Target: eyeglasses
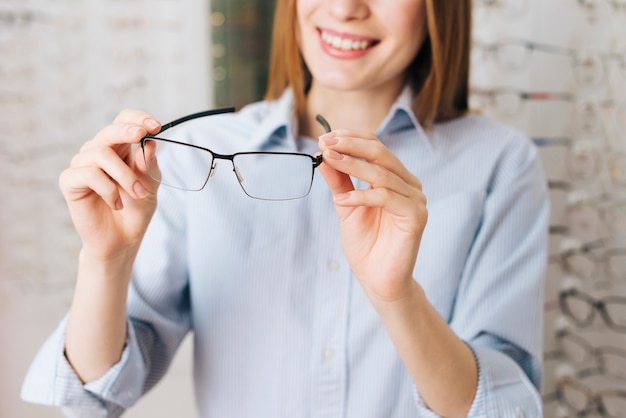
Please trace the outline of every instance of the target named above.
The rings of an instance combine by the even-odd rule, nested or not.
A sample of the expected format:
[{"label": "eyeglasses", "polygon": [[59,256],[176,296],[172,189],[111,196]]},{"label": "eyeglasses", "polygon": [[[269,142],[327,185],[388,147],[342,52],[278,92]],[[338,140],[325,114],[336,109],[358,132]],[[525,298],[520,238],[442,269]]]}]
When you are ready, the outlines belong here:
[{"label": "eyeglasses", "polygon": [[[605,270],[610,270],[608,266],[612,264],[623,264],[626,258],[624,253],[612,254],[605,254],[602,256],[598,256],[593,253],[595,249],[602,245],[602,241],[600,240],[585,244],[580,243],[576,238],[566,238],[561,243],[559,253],[549,255],[549,263],[558,262],[564,271],[584,280],[596,283],[602,283],[604,276]],[[618,274],[611,271],[614,276]],[[624,273],[624,268],[619,272]],[[599,268],[604,266],[604,269]],[[623,263],[616,263],[620,261]]]},{"label": "eyeglasses", "polygon": [[568,413],[576,414],[577,417],[586,417],[594,413],[598,413],[601,417],[616,418],[622,418],[626,417],[626,391],[610,389],[598,391],[594,391],[585,385],[568,377],[558,380],[555,392],[544,396],[542,400],[546,403],[557,401],[560,405],[566,408]]},{"label": "eyeglasses", "polygon": [[[246,195],[256,199],[278,201],[302,198],[309,194],[312,185],[315,169],[323,162],[322,155],[311,156],[307,154],[291,152],[241,152],[233,154],[219,154],[207,148],[163,137],[163,132],[179,124],[195,119],[220,114],[234,112],[234,108],[224,108],[191,114],[164,125],[157,133],[147,135],[140,141],[148,173],[151,178],[166,186],[187,191],[198,191],[203,189],[217,167],[217,160],[229,160],[239,184]],[[315,118],[324,128],[326,132],[330,132],[330,125],[319,115]],[[149,157],[154,153],[158,165]]]},{"label": "eyeglasses", "polygon": [[606,192],[599,192],[593,196],[588,189],[575,189],[566,181],[547,181],[554,214],[557,219],[567,219],[567,233],[579,238],[600,237],[612,237],[617,238],[626,234],[626,197]]},{"label": "eyeglasses", "polygon": [[523,108],[524,103],[528,101],[557,101],[572,102],[575,97],[571,93],[563,92],[546,92],[524,91],[515,87],[508,86],[492,88],[487,89],[475,88],[471,89],[471,98],[476,101],[477,106],[482,109],[489,109],[494,111],[501,117],[509,118],[520,114]]},{"label": "eyeglasses", "polygon": [[596,299],[585,293],[574,288],[561,291],[559,295],[559,302],[561,310],[573,323],[580,327],[586,327],[592,324],[595,318],[596,311],[598,312],[608,328],[614,331],[622,333],[626,333],[626,297],[618,296],[609,296],[600,299]]},{"label": "eyeglasses", "polygon": [[519,39],[509,39],[494,43],[487,43],[473,40],[473,54],[483,52],[481,56],[473,56],[475,60],[480,58],[481,63],[486,58],[493,59],[500,69],[507,71],[516,71],[526,67],[529,63],[533,52],[537,51],[569,57],[571,68],[575,79],[581,86],[589,86],[596,85],[603,80],[606,74],[610,61],[615,61],[620,65],[623,59],[622,54],[602,54],[591,51],[586,51]]},{"label": "eyeglasses", "polygon": [[619,137],[626,127],[626,103],[609,99],[594,101],[576,101],[574,110],[578,128],[582,133],[593,134],[609,133],[612,131],[616,131]]},{"label": "eyeglasses", "polygon": [[597,180],[603,176],[604,169],[610,180],[612,186],[622,189],[626,188],[626,152],[623,150],[616,150],[611,147],[606,147],[596,142],[588,140],[573,141],[571,138],[533,138],[533,142],[542,149],[547,150],[552,147],[566,147],[566,167],[570,178],[574,181],[584,183]]},{"label": "eyeglasses", "polygon": [[594,375],[604,375],[620,379],[626,378],[626,350],[612,346],[593,346],[590,341],[583,337],[566,329],[556,331],[555,337],[557,350],[548,357],[558,359],[564,358],[577,366],[581,366],[592,363],[591,367],[577,372],[576,375],[580,377],[586,377]]},{"label": "eyeglasses", "polygon": [[480,8],[497,11],[504,16],[513,18],[521,16],[527,12],[529,4],[528,0],[479,0],[474,2],[474,4],[480,12]]},{"label": "eyeglasses", "polygon": [[480,109],[490,111],[504,118],[512,118],[521,115],[524,109],[524,105],[529,101],[556,102],[568,103],[574,115],[575,127],[578,132],[585,134],[596,134],[605,133],[609,130],[615,130],[619,136],[626,127],[626,102],[610,99],[596,100],[598,101],[581,100],[575,94],[563,91],[550,92],[546,91],[526,91],[513,86],[502,86],[494,88],[472,88],[470,98],[472,105]]},{"label": "eyeglasses", "polygon": [[[626,11],[626,0],[605,0],[606,4],[607,4],[615,11]],[[599,2],[598,0],[576,0],[579,6],[589,10],[594,10],[597,6]]]},{"label": "eyeglasses", "polygon": [[560,149],[565,148],[566,152],[565,159],[567,172],[572,181],[586,183],[597,179],[603,163],[601,149],[598,145],[591,141],[575,141],[570,138],[533,138],[533,142],[540,148],[542,152],[547,152],[552,149]]},{"label": "eyeglasses", "polygon": [[614,21],[621,25],[622,13],[626,12],[626,0],[571,0],[573,4],[575,2],[580,10],[586,18],[588,23],[592,25],[600,24],[604,25]]}]

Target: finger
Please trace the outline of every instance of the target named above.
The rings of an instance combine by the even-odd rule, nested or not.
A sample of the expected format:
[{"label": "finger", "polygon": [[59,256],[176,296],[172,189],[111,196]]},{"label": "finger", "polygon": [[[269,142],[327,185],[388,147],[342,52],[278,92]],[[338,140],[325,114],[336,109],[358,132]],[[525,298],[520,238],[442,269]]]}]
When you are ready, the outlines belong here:
[{"label": "finger", "polygon": [[[92,140],[88,141],[81,147],[81,151],[102,147],[102,146],[113,147],[117,150],[128,149],[128,145],[132,144],[136,144],[148,133],[144,126],[130,123],[114,123],[104,127]],[[119,147],[119,145],[123,145],[126,147]]]},{"label": "finger", "polygon": [[388,189],[380,188],[375,189],[361,190],[356,190],[340,195],[335,198],[336,205],[344,207],[358,207],[362,206],[369,207],[382,208],[391,214],[408,219],[414,219],[417,217],[423,221],[417,224],[425,224],[427,216],[426,196],[421,193],[409,197],[398,194]]},{"label": "finger", "polygon": [[391,150],[388,149],[375,135],[368,133],[360,133],[355,131],[337,130],[320,137],[319,145],[322,150],[333,150],[341,154],[347,155],[367,161],[381,166],[394,173],[404,181],[413,186],[421,189],[422,185],[418,178],[411,173]]},{"label": "finger", "polygon": [[159,122],[149,114],[143,111],[138,110],[134,109],[125,109],[118,114],[112,123],[123,123],[134,124],[142,126],[150,133],[155,133],[161,126]]},{"label": "finger", "polygon": [[88,168],[86,167],[96,168],[100,170],[113,181],[121,186],[128,194],[136,199],[147,197],[149,188],[144,185],[134,170],[126,164],[114,150],[108,147],[101,147],[84,151],[76,155],[72,160],[70,166],[72,168]]},{"label": "finger", "polygon": [[337,195],[349,192],[355,189],[351,179],[348,175],[337,170],[333,168],[327,164],[321,164],[318,169],[319,169],[325,180],[328,185],[332,195]]},{"label": "finger", "polygon": [[77,201],[84,198],[92,193],[96,194],[113,210],[119,210],[123,209],[123,205],[118,186],[109,176],[97,167],[79,167],[64,169],[59,178],[59,186],[64,196],[67,201]]},{"label": "finger", "polygon": [[408,197],[413,195],[421,189],[409,184],[393,172],[380,165],[347,155],[341,154],[331,149],[323,151],[324,163],[334,169],[346,175],[355,177],[370,184],[372,188],[383,188]]}]

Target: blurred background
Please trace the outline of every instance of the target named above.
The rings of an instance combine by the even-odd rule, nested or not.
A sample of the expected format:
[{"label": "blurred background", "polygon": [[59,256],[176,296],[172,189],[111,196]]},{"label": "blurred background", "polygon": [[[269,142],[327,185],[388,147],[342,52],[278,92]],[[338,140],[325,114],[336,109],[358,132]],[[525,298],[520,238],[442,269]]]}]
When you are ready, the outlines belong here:
[{"label": "blurred background", "polygon": [[[241,106],[261,98],[265,87],[273,1],[255,0],[0,0],[0,418],[43,418],[63,416],[56,409],[24,403],[19,398],[20,383],[36,351],[70,306],[79,243],[57,185],[58,175],[81,146],[125,107],[144,109],[163,121],[208,108],[225,105]],[[626,0],[474,0],[471,106],[524,131],[537,144],[548,179],[553,208],[550,232],[549,268],[546,277],[544,375],[543,393],[546,417],[601,415],[594,399],[601,399],[605,416],[623,417],[626,403]],[[194,417],[191,376],[191,347],[187,338],[165,379],[126,415],[130,417]]]}]

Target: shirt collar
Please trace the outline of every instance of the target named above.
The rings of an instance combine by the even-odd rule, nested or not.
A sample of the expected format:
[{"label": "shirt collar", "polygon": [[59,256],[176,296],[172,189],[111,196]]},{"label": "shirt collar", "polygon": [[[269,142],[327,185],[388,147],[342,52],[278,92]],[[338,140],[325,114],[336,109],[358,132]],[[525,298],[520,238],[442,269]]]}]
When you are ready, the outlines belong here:
[{"label": "shirt collar", "polygon": [[389,112],[382,122],[376,133],[377,137],[382,138],[386,135],[405,129],[415,129],[417,138],[424,139],[430,145],[432,145],[428,136],[420,123],[417,119],[412,108],[414,96],[412,88],[407,85],[401,92],[391,107]]},{"label": "shirt collar", "polygon": [[[266,101],[264,111],[258,116],[263,119],[259,127],[255,132],[251,140],[251,146],[260,147],[271,141],[283,141],[290,138],[295,148],[295,134],[298,129],[298,122],[295,113],[293,91],[288,87],[279,99],[272,101]],[[423,128],[413,113],[412,106],[414,95],[410,86],[405,86],[385,117],[375,134],[380,138],[398,131],[410,128],[416,129],[417,138],[424,138],[430,145],[430,141]]]},{"label": "shirt collar", "polygon": [[292,90],[287,88],[280,98],[276,100],[264,102],[264,109],[257,116],[262,119],[258,128],[253,134],[251,141],[251,145],[256,148],[261,148],[266,144],[274,140],[282,141],[290,138],[295,148],[295,140],[294,133],[297,132],[297,120],[294,108],[294,100]]}]

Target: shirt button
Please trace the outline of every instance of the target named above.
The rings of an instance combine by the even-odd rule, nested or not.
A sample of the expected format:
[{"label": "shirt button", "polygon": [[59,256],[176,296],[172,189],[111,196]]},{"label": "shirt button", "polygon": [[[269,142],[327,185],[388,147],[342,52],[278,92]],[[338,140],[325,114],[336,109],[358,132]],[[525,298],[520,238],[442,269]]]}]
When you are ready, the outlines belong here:
[{"label": "shirt button", "polygon": [[335,272],[339,270],[340,266],[339,262],[338,261],[333,259],[329,261],[328,266],[329,270]]},{"label": "shirt button", "polygon": [[331,348],[326,348],[323,353],[324,358],[327,360],[329,360],[333,358],[335,353],[334,354],[334,350]]}]

